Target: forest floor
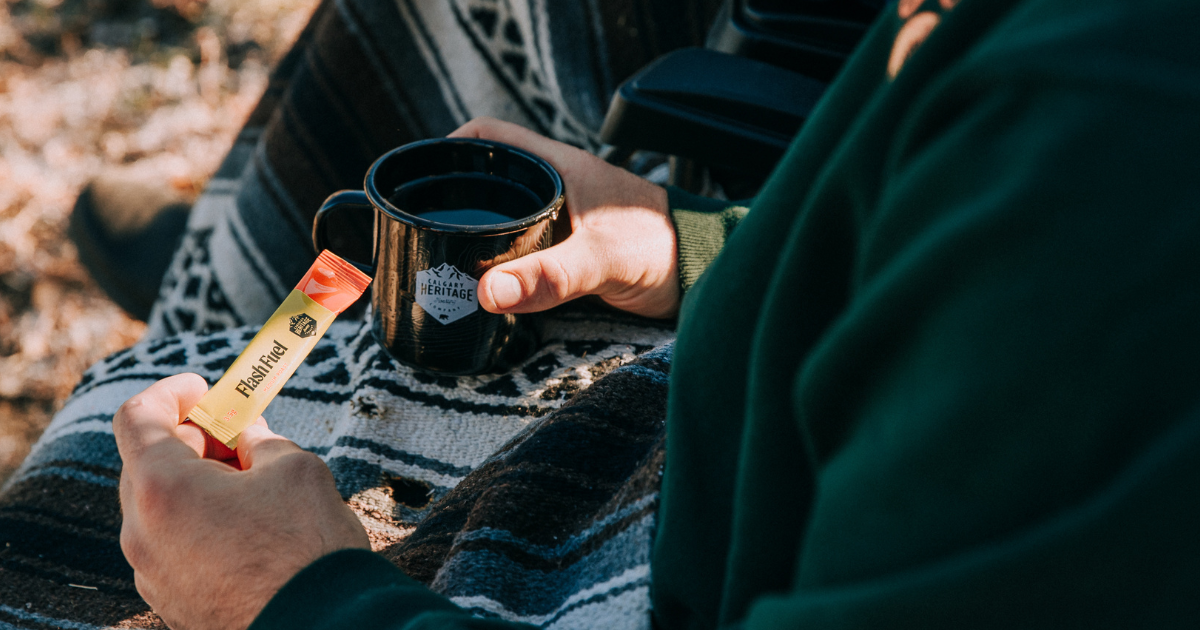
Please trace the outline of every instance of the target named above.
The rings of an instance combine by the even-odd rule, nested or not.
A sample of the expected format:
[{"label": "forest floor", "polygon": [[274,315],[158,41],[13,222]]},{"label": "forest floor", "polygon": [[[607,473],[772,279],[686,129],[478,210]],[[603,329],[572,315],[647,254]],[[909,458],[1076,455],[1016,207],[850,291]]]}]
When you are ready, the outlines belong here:
[{"label": "forest floor", "polygon": [[222,160],[241,126],[265,88],[270,67],[281,58],[315,9],[315,0],[0,0],[0,482],[15,470],[90,364],[137,341],[145,327],[106,298],[81,266],[65,231],[74,201],[87,182],[107,171],[167,186],[193,199]]}]

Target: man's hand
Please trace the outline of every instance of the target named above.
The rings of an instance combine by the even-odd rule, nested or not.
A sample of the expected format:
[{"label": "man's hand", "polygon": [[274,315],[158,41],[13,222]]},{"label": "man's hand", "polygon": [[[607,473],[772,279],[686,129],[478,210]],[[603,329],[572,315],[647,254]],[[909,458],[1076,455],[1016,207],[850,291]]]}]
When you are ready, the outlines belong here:
[{"label": "man's hand", "polygon": [[[207,389],[205,381],[196,374],[182,374],[159,381],[124,404],[114,417],[113,427],[123,464],[119,488],[123,519],[120,541],[123,552],[134,570],[137,590],[172,629],[245,629],[285,581],[316,559],[335,550],[353,547],[369,548],[368,539],[357,518],[341,500],[329,470],[320,459],[270,431],[261,418],[241,435],[236,453],[219,445],[193,424],[179,424]],[[226,463],[202,457],[205,452],[218,459],[232,458]]]},{"label": "man's hand", "polygon": [[672,317],[678,312],[680,297],[675,234],[668,208],[666,190],[579,149],[551,140],[517,125],[479,117],[452,133],[449,137],[474,137],[494,140],[522,148],[544,158],[556,168],[564,181],[568,221],[560,220],[555,226],[556,246],[489,269],[480,280],[479,301],[485,310],[497,313],[518,313],[540,311],[584,295],[595,294],[614,307],[649,317]]}]

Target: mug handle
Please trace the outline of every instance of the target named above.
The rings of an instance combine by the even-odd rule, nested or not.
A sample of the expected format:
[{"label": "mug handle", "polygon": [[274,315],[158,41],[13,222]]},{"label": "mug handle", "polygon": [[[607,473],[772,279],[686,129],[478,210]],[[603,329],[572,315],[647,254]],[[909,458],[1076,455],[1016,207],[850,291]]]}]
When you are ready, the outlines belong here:
[{"label": "mug handle", "polygon": [[[316,214],[314,219],[312,237],[315,250],[318,254],[328,248],[329,242],[326,226],[326,220],[331,214],[347,210],[368,211],[374,213],[374,208],[364,191],[354,190],[344,190],[333,193],[325,200]],[[345,260],[368,275],[374,276],[375,265],[347,259]]]}]

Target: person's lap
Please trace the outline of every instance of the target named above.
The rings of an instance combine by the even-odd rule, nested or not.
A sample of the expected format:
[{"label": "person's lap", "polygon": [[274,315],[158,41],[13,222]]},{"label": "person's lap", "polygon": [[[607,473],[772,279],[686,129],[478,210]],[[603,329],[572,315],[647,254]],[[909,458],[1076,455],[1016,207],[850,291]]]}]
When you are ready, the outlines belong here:
[{"label": "person's lap", "polygon": [[[545,346],[527,362],[505,373],[472,377],[433,377],[395,363],[372,340],[368,322],[337,321],[265,414],[273,429],[322,457],[333,472],[339,491],[359,516],[376,548],[413,575],[477,612],[551,624],[647,610],[648,558],[660,462],[669,349],[647,352],[673,338],[668,326],[598,308],[570,305],[548,315]],[[202,335],[189,333],[143,342],[94,366],[0,496],[0,536],[8,546],[0,550],[0,620],[21,627],[53,622],[151,627],[159,623],[138,596],[118,543],[117,483],[121,465],[112,436],[111,416],[126,399],[162,377],[191,370],[215,382],[257,328],[253,325]],[[498,572],[496,557],[509,559]]]}]

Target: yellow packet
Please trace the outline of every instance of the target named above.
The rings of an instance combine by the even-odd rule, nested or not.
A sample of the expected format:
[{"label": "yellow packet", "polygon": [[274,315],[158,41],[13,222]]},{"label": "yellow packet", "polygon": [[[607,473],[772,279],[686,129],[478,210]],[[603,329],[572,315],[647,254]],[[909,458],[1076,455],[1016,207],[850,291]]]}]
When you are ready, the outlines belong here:
[{"label": "yellow packet", "polygon": [[230,448],[236,448],[238,437],[245,428],[254,423],[326,331],[338,314],[359,298],[372,279],[326,249],[318,257],[310,269],[225,373],[188,414],[187,418]]}]

